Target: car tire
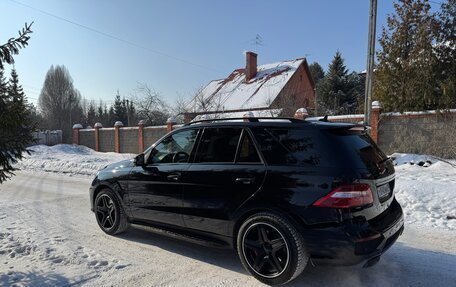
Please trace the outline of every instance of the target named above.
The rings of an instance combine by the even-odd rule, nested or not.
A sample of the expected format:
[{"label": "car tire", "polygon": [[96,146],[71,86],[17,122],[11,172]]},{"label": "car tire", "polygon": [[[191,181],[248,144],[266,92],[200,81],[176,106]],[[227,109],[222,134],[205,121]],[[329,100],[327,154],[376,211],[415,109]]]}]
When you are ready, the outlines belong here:
[{"label": "car tire", "polygon": [[100,228],[106,233],[112,235],[118,234],[126,231],[129,227],[128,219],[123,208],[114,192],[109,189],[104,189],[98,193],[95,199],[94,205],[94,209],[97,222]]},{"label": "car tire", "polygon": [[305,249],[303,239],[301,235],[289,220],[282,216],[267,212],[256,214],[248,218],[240,227],[237,238],[237,251],[241,261],[246,270],[259,281],[269,285],[279,285],[284,284],[294,279],[301,274],[307,264],[309,256]]}]

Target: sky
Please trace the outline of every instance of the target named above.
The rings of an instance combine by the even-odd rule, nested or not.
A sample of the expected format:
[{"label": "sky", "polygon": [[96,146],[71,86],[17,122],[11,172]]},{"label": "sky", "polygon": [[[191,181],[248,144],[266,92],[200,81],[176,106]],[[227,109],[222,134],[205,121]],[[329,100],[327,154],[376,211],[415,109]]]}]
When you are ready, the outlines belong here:
[{"label": "sky", "polygon": [[[111,104],[118,90],[120,95],[129,98],[137,93],[138,82],[145,84],[159,93],[171,106],[179,96],[189,99],[195,90],[215,79],[225,78],[235,69],[245,67],[245,50],[258,52],[258,65],[305,57],[309,63],[317,62],[326,70],[336,51],[340,51],[349,71],[362,71],[366,68],[369,0],[338,1],[334,0],[264,0],[194,1],[178,0],[155,1],[123,0],[0,0],[0,44],[5,43],[9,38],[17,36],[17,32],[26,23],[34,22],[29,46],[22,50],[16,58],[15,66],[29,101],[33,103],[37,102],[46,74],[51,65],[65,65],[73,79],[74,85],[86,99]],[[377,14],[377,39],[388,15],[394,11],[392,1],[379,0]],[[262,37],[262,45],[255,45],[256,34]]]}]

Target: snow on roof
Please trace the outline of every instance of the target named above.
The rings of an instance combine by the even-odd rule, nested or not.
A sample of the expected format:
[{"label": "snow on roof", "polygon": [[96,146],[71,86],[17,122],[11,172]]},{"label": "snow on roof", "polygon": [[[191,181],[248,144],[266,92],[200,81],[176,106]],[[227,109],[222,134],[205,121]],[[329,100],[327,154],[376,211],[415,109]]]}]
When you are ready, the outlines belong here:
[{"label": "snow on roof", "polygon": [[225,79],[211,81],[202,91],[201,94],[196,96],[187,106],[188,110],[192,112],[217,111],[230,110],[243,110],[263,108],[268,108],[282,90],[286,84],[301,64],[303,63],[304,59],[295,59],[297,60],[286,61],[269,64],[261,65],[257,67],[257,74],[250,80],[246,81],[244,69],[238,69],[234,71]]},{"label": "snow on roof", "polygon": [[420,111],[404,112],[402,113],[398,112],[394,112],[382,113],[382,115],[387,116],[394,116],[413,115],[422,115],[439,114],[452,113],[456,113],[456,109],[450,109],[448,110],[434,110]]},{"label": "snow on roof", "polygon": [[278,117],[282,111],[282,109],[267,109],[263,110],[249,111],[223,113],[198,115],[191,121],[195,121],[207,119],[218,119],[239,118],[243,118],[246,113],[252,113],[252,117]]}]

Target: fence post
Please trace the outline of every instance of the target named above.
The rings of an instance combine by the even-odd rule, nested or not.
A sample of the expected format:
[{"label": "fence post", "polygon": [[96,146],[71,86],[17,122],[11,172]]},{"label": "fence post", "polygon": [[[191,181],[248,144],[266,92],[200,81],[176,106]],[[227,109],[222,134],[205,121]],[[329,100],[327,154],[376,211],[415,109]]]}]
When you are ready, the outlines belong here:
[{"label": "fence post", "polygon": [[95,149],[96,151],[100,151],[100,146],[99,133],[99,129],[103,127],[101,123],[97,122],[97,124],[96,122],[94,126],[95,132]]},{"label": "fence post", "polygon": [[142,120],[141,119],[138,123],[138,143],[139,153],[142,153],[144,150],[144,121]]},{"label": "fence post", "polygon": [[120,121],[116,121],[114,125],[115,129],[115,151],[116,153],[120,153],[120,134],[119,130],[123,125],[124,124]]},{"label": "fence post", "polygon": [[166,124],[167,122],[167,132],[169,132],[173,130],[173,126],[176,124],[176,120],[174,118],[170,117],[169,119],[168,117]]},{"label": "fence post", "polygon": [[73,136],[73,141],[72,139],[73,144],[78,145],[79,145],[80,140],[79,131],[79,130],[83,128],[81,124],[74,124],[72,128],[73,128],[73,133],[72,138]]},{"label": "fence post", "polygon": [[378,133],[380,118],[381,110],[381,106],[379,101],[373,101],[372,104],[371,116],[370,120],[371,132],[371,138],[375,141],[373,142],[378,143]]},{"label": "fence post", "polygon": [[307,108],[300,108],[298,109],[297,109],[294,115],[295,120],[296,119],[300,119],[303,120],[310,115],[308,113],[306,109]]}]

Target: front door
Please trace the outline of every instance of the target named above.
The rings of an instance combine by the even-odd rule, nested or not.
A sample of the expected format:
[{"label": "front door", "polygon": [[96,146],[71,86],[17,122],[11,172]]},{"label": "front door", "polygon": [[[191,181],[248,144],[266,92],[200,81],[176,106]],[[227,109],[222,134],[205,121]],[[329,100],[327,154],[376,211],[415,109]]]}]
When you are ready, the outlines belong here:
[{"label": "front door", "polygon": [[198,129],[191,129],[173,133],[166,137],[148,152],[146,152],[146,165],[133,167],[129,179],[129,203],[134,220],[149,223],[156,223],[180,226],[184,225],[181,213],[182,202],[183,184],[182,180],[186,177],[186,174],[189,167],[189,161],[198,131]]}]

